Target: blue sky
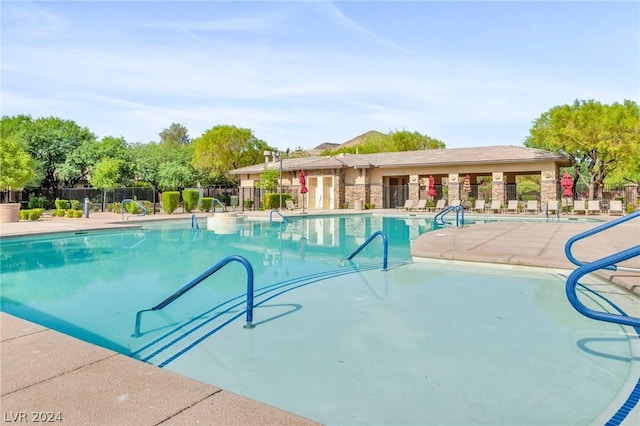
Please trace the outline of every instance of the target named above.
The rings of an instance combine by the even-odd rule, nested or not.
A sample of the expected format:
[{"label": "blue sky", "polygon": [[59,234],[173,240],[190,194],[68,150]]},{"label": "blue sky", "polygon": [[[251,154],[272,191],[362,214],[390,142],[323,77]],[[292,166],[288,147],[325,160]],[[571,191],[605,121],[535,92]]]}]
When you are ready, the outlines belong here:
[{"label": "blue sky", "polygon": [[158,141],[160,132],[175,122],[185,125],[193,139],[219,123],[251,129],[255,136],[280,149],[311,148],[325,142],[341,143],[367,131],[413,130],[444,141],[448,148],[497,145],[521,145],[535,119],[554,106],[585,98],[609,103],[640,99],[640,1],[545,1],[442,1],[255,2],[239,1],[120,1],[33,2],[1,1],[2,115],[55,116],[76,121],[100,136],[124,136],[128,142]]}]

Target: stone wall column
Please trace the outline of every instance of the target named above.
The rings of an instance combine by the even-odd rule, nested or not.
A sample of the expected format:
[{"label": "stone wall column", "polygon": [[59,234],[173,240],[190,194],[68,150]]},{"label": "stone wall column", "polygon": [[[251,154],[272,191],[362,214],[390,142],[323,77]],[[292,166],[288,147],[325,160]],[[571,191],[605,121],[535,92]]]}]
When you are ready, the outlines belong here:
[{"label": "stone wall column", "polygon": [[502,172],[493,172],[492,177],[491,200],[498,200],[504,203],[505,184],[504,180],[504,176]]},{"label": "stone wall column", "polygon": [[419,177],[418,175],[410,175],[408,188],[409,190],[409,195],[408,193],[409,200],[413,200],[415,201],[419,200],[419,192],[420,188]]},{"label": "stone wall column", "polygon": [[629,183],[624,186],[625,192],[625,197],[627,206],[632,205],[635,211],[638,209],[638,185],[633,183]]},{"label": "stone wall column", "polygon": [[557,182],[555,172],[546,171],[541,173],[540,203],[540,207],[543,208],[548,201],[557,201]]},{"label": "stone wall column", "polygon": [[384,204],[383,203],[383,187],[382,183],[378,184],[369,184],[369,198],[371,204],[375,205],[375,208],[382,208]]},{"label": "stone wall column", "polygon": [[449,174],[448,179],[448,205],[451,205],[452,201],[456,200],[460,200],[459,174]]}]

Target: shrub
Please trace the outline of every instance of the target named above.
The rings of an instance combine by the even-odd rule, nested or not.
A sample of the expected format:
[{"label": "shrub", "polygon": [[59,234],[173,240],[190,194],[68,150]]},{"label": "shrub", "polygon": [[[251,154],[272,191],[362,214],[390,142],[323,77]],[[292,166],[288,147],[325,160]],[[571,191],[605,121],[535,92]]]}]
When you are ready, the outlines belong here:
[{"label": "shrub", "polygon": [[253,200],[244,200],[243,202],[244,208],[251,210],[253,205]]},{"label": "shrub", "polygon": [[169,214],[173,213],[177,209],[179,200],[180,193],[176,191],[164,191],[162,194],[162,202],[164,211]]},{"label": "shrub", "polygon": [[125,203],[124,207],[125,209],[128,213],[134,215],[139,213],[140,207],[134,202],[129,201]]},{"label": "shrub", "polygon": [[[263,205],[264,209],[271,209],[280,207],[280,193],[271,193],[269,194],[265,194],[263,201]],[[286,207],[286,200],[292,200],[291,194],[286,193],[282,193],[282,207]]]},{"label": "shrub", "polygon": [[54,203],[57,210],[67,210],[69,207],[69,201],[67,200],[56,199]]},{"label": "shrub", "polygon": [[203,197],[202,200],[201,207],[202,211],[207,212],[211,211],[213,202],[213,198],[211,197]]},{"label": "shrub", "polygon": [[47,200],[46,197],[40,196],[40,197],[33,195],[35,194],[30,194],[29,197],[28,204],[28,208],[31,209],[42,208],[42,209],[46,208],[47,204]]},{"label": "shrub", "polygon": [[28,220],[28,216],[29,210],[19,210],[19,216],[20,220]]},{"label": "shrub", "polygon": [[44,211],[44,209],[42,208],[32,208],[34,209],[26,210],[29,212],[28,217],[29,220],[38,220],[42,215]]},{"label": "shrub", "polygon": [[375,209],[375,204],[371,203],[364,203],[364,208],[367,209]]},{"label": "shrub", "polygon": [[189,213],[194,210],[195,210],[198,204],[200,193],[198,190],[189,189],[185,189],[182,193],[183,197],[183,203],[185,211]]},{"label": "shrub", "polygon": [[82,204],[79,200],[75,200],[75,199],[70,201],[70,208],[73,210],[81,210],[81,206]]}]

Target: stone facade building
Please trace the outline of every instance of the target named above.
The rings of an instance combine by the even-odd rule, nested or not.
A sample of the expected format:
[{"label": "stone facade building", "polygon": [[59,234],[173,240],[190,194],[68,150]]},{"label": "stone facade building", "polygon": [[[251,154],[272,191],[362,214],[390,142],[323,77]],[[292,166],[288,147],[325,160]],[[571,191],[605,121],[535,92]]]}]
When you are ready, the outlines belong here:
[{"label": "stone facade building", "polygon": [[[406,200],[417,200],[427,198],[446,198],[450,204],[457,200],[467,200],[471,194],[476,198],[505,201],[512,198],[508,188],[515,188],[517,176],[530,176],[539,186],[531,191],[542,206],[548,201],[555,201],[561,198],[560,168],[569,165],[569,157],[544,150],[513,146],[484,147],[428,150],[367,154],[341,154],[334,156],[316,156],[278,160],[272,157],[265,158],[265,163],[233,170],[229,173],[239,176],[240,188],[256,188],[265,167],[282,170],[280,179],[283,192],[291,193],[300,206],[303,196],[300,192],[299,175],[301,170],[305,170],[308,192],[305,196],[305,204],[309,209],[372,208],[388,208],[401,207]],[[427,195],[429,177],[433,177],[437,193],[436,197]],[[467,176],[469,181],[465,188],[464,181]]]}]

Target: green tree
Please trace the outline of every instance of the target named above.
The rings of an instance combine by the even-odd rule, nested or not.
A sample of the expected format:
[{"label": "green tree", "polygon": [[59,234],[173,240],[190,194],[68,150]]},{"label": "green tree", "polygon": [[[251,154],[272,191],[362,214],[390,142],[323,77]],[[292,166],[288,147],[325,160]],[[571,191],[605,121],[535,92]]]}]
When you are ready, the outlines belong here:
[{"label": "green tree", "polygon": [[192,168],[187,165],[181,164],[177,162],[167,162],[160,165],[159,172],[159,188],[164,191],[167,190],[178,190],[182,189],[191,183],[193,179],[193,173]]},{"label": "green tree", "polygon": [[92,186],[99,189],[102,189],[103,193],[103,211],[104,209],[105,195],[108,190],[120,186],[122,165],[120,160],[112,158],[104,158],[97,163],[94,167],[89,181]]},{"label": "green tree", "polygon": [[220,179],[228,181],[236,181],[233,177],[228,175],[227,171],[264,162],[263,151],[268,150],[273,151],[274,149],[268,146],[266,142],[256,138],[250,129],[244,129],[229,125],[217,125],[193,141],[194,152],[193,165],[205,175],[215,179]]},{"label": "green tree", "polygon": [[95,140],[95,135],[86,128],[81,127],[73,121],[65,120],[55,117],[47,117],[29,121],[22,121],[19,133],[26,146],[27,151],[37,162],[39,169],[36,173],[44,177],[40,186],[49,190],[51,197],[61,183],[58,179],[57,172],[63,165],[68,155],[78,148],[82,143]]},{"label": "green tree", "polygon": [[159,133],[161,143],[170,143],[178,145],[184,145],[189,144],[191,140],[188,134],[188,129],[184,125],[176,123],[172,123],[168,129],[164,129],[163,131]]},{"label": "green tree", "polygon": [[22,146],[16,135],[11,135],[7,136],[0,136],[0,186],[3,190],[18,189],[24,188],[35,176],[33,171],[34,165],[34,161]]},{"label": "green tree", "polygon": [[263,173],[261,175],[260,182],[258,183],[258,187],[267,191],[272,192],[276,191],[279,185],[279,181],[280,173],[279,169],[273,168],[268,167],[265,165]]},{"label": "green tree", "polygon": [[640,111],[636,102],[626,101],[622,104],[604,105],[593,100],[583,101],[576,100],[572,105],[557,106],[544,113],[535,121],[524,146],[549,150],[568,155],[576,177],[589,187],[589,198],[601,197],[602,185],[607,175],[617,169],[624,170],[629,169],[637,171],[637,147],[640,142]]}]

